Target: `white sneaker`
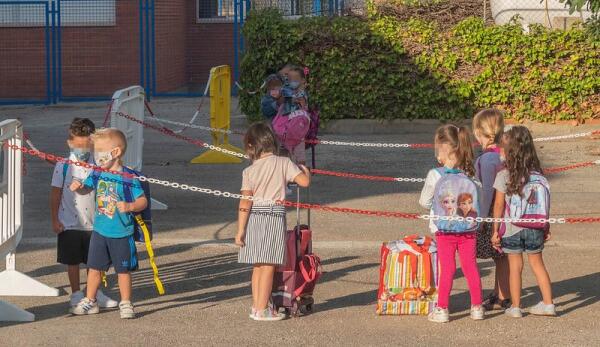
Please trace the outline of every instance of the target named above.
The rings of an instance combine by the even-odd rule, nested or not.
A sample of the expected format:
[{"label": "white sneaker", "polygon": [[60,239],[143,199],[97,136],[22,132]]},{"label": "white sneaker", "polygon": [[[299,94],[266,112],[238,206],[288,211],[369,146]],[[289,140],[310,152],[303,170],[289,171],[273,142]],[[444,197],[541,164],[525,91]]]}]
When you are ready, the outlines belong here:
[{"label": "white sneaker", "polygon": [[96,301],[92,301],[86,297],[84,297],[76,306],[70,309],[70,313],[74,314],[75,315],[79,315],[98,314],[99,312],[99,306],[98,306]]},{"label": "white sneaker", "polygon": [[428,320],[432,322],[440,323],[444,323],[449,322],[449,314],[448,309],[444,309],[439,307],[436,307],[428,316]]},{"label": "white sneaker", "polygon": [[70,307],[76,307],[78,304],[85,296],[83,292],[84,291],[78,290],[80,291],[73,292],[70,297]]},{"label": "white sneaker", "polygon": [[121,301],[121,303],[119,303],[120,315],[121,319],[131,319],[135,318],[135,314],[133,304],[129,301]]},{"label": "white sneaker", "polygon": [[515,318],[522,318],[523,316],[523,312],[520,308],[511,306],[511,307],[505,310],[505,314],[510,317]]},{"label": "white sneaker", "polygon": [[118,302],[107,296],[100,290],[97,291],[96,299],[100,308],[114,308],[118,306]]},{"label": "white sneaker", "polygon": [[471,309],[470,314],[470,318],[474,320],[483,320],[485,315],[485,309],[480,305],[476,306],[472,306]]},{"label": "white sneaker", "polygon": [[549,304],[549,305],[542,303],[544,302],[539,302],[539,303],[530,309],[529,312],[534,315],[545,316],[556,316],[555,305],[553,304]]},{"label": "white sneaker", "polygon": [[274,312],[274,310],[270,308],[266,308],[266,309],[261,311],[257,311],[254,316],[253,319],[257,321],[279,321],[284,319],[286,317],[283,314]]}]

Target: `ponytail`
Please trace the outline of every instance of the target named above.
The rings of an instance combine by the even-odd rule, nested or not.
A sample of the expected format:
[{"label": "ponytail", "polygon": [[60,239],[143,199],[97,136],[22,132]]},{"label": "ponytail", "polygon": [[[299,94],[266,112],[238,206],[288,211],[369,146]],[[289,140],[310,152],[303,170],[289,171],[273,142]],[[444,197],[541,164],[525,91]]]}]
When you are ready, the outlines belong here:
[{"label": "ponytail", "polygon": [[475,174],[474,165],[474,161],[473,148],[471,138],[471,134],[468,128],[464,126],[458,127],[458,145],[456,150],[456,154],[459,169],[465,172],[468,176],[473,177]]}]

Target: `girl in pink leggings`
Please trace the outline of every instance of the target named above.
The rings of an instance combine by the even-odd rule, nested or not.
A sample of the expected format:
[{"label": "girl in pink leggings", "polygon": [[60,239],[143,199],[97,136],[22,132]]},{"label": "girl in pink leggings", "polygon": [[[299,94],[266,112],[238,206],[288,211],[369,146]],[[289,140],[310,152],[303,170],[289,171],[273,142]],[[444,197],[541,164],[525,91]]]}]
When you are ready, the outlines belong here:
[{"label": "girl in pink leggings", "polygon": [[[438,188],[438,183],[443,175],[461,173],[469,177],[474,177],[474,164],[470,131],[465,127],[459,127],[450,124],[439,127],[436,131],[435,138],[436,158],[443,167],[429,170],[419,201],[420,205],[431,210],[431,215],[442,214],[449,216],[458,216],[460,209],[458,205],[461,187],[455,187],[450,184]],[[438,305],[429,316],[429,321],[442,323],[449,321],[449,300],[456,268],[456,253],[458,252],[462,269],[468,284],[471,300],[471,319],[480,320],[484,318],[484,310],[482,306],[482,286],[476,260],[476,222],[471,228],[467,224],[466,229],[472,228],[473,232],[451,233],[439,231],[435,223],[430,220],[430,231],[436,235],[440,268],[440,273],[438,293]],[[456,222],[446,222],[449,231],[458,226],[454,223],[475,223],[472,221]],[[443,208],[435,213],[433,208],[435,199]],[[474,203],[478,204],[476,197],[472,197]],[[453,183],[446,179],[444,183]]]}]

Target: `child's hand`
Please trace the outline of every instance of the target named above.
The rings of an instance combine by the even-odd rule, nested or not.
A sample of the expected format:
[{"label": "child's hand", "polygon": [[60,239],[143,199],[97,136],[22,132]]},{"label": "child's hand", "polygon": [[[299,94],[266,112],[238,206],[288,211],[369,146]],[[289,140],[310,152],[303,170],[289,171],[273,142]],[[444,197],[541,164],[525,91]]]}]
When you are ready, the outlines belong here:
[{"label": "child's hand", "polygon": [[70,190],[74,192],[75,191],[79,190],[79,189],[83,188],[83,183],[77,180],[73,180],[69,187]]},{"label": "child's hand", "polygon": [[243,233],[237,233],[235,237],[235,244],[240,247],[244,247],[245,245],[245,234]]},{"label": "child's hand", "polygon": [[123,202],[124,201],[119,201],[116,206],[120,213],[127,213],[132,211],[131,207],[131,203]]},{"label": "child's hand", "polygon": [[491,238],[491,242],[493,247],[497,250],[500,251],[501,249],[501,241],[498,232],[494,232]]},{"label": "child's hand", "polygon": [[64,225],[58,221],[54,221],[56,222],[53,222],[53,230],[57,235],[63,232],[64,230]]},{"label": "child's hand", "polygon": [[549,230],[544,233],[544,242],[545,242],[549,241],[552,237],[552,235],[550,231]]}]

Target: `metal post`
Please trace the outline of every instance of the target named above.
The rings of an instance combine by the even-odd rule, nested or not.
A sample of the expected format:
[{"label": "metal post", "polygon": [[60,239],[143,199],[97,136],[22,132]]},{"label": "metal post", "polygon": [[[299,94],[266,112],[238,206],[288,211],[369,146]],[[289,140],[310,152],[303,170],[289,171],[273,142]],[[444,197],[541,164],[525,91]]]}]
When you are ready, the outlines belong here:
[{"label": "metal post", "polygon": [[46,102],[46,103],[50,105],[52,96],[51,95],[51,62],[50,37],[50,11],[49,4],[45,2],[44,6],[45,10],[45,37],[46,59]]},{"label": "metal post", "polygon": [[[150,94],[153,96],[156,94],[156,67],[155,58],[156,54],[155,41],[155,0],[151,0],[151,7],[149,13],[151,17],[151,50],[150,55],[151,59],[152,79],[152,86]],[[151,98],[148,96],[148,100]]]},{"label": "metal post", "polygon": [[57,48],[56,57],[58,64],[58,70],[57,72],[58,76],[57,81],[57,98],[60,99],[62,98],[62,34],[61,29],[62,25],[61,10],[61,0],[57,0],[57,24],[58,22],[57,29]]},{"label": "metal post", "polygon": [[144,69],[144,35],[143,24],[144,22],[143,17],[144,17],[143,13],[144,9],[143,2],[145,0],[139,0],[139,50],[140,58],[139,56],[140,72],[140,85],[145,88]]},{"label": "metal post", "polygon": [[[234,21],[233,25],[234,37],[233,39],[234,43],[234,81],[239,81],[239,65],[238,38],[239,33],[238,22],[238,4],[240,0],[234,0]],[[232,91],[233,91],[232,95],[237,95],[238,91],[237,84],[234,84]]]}]

